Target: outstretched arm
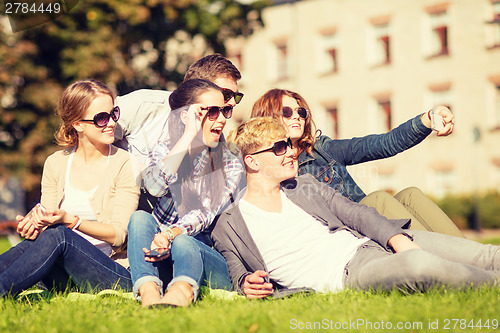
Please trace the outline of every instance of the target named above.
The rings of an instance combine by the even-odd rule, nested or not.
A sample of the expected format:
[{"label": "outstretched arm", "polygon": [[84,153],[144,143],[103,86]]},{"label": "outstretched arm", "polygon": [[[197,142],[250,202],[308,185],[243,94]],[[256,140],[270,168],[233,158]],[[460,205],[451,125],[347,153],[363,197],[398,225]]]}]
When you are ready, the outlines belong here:
[{"label": "outstretched arm", "polygon": [[[343,140],[333,140],[325,136],[321,136],[316,144],[329,154],[333,159],[342,164],[347,165],[352,165],[369,161],[391,157],[408,149],[413,147],[421,142],[432,132],[429,111],[409,120],[388,132],[383,134],[375,134]],[[437,106],[432,110],[443,117],[444,124],[444,128],[438,132],[439,137],[448,135],[452,132],[454,123],[454,116],[449,109],[444,106]]]}]

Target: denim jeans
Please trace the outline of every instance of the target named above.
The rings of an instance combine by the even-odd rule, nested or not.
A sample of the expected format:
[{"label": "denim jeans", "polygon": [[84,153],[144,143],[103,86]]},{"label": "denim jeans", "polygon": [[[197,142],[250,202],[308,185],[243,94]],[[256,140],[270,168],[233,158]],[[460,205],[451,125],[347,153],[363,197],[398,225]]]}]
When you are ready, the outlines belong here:
[{"label": "denim jeans", "polygon": [[0,256],[0,295],[15,294],[34,285],[41,280],[48,287],[65,288],[70,278],[72,282],[84,290],[109,289],[118,286],[125,290],[131,290],[132,286],[130,275],[127,269],[115,262],[92,244],[71,230],[61,224],[45,229],[35,240],[25,240],[1,255]]},{"label": "denim jeans", "polygon": [[488,284],[498,285],[500,281],[500,246],[486,245],[465,239],[431,232],[416,230],[408,230],[407,232],[422,249],[409,250],[395,254],[387,251],[374,241],[370,241],[361,246],[345,269],[345,286],[357,289],[368,289],[389,290],[395,287],[407,291],[424,291],[435,286],[446,286],[455,288],[476,287]]},{"label": "denim jeans", "polygon": [[137,211],[132,214],[128,228],[128,257],[130,263],[134,294],[139,298],[139,289],[144,283],[152,281],[158,285],[161,293],[163,289],[163,282],[168,283],[161,276],[161,269],[173,264],[173,278],[168,285],[167,290],[174,282],[183,281],[190,283],[193,287],[195,301],[199,291],[199,286],[204,285],[214,288],[231,290],[232,286],[226,261],[222,255],[195,237],[184,235],[176,236],[172,244],[170,258],[159,262],[153,263],[145,261],[143,248],[150,248],[154,235],[160,231],[159,225],[152,214],[142,211]]}]

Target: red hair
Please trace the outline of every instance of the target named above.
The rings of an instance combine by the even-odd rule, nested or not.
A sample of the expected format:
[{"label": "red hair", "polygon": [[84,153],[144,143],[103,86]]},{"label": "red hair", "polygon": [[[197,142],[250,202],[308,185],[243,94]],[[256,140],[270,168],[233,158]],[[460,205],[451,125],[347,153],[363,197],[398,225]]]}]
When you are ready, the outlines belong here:
[{"label": "red hair", "polygon": [[295,99],[300,107],[306,108],[309,112],[305,121],[304,132],[298,142],[299,155],[304,150],[311,154],[312,152],[315,141],[313,133],[315,130],[315,125],[312,118],[309,106],[303,97],[297,93],[288,90],[280,89],[272,89],[268,91],[255,102],[252,109],[251,117],[272,117],[281,119],[282,115],[283,99],[284,96],[288,96]]}]

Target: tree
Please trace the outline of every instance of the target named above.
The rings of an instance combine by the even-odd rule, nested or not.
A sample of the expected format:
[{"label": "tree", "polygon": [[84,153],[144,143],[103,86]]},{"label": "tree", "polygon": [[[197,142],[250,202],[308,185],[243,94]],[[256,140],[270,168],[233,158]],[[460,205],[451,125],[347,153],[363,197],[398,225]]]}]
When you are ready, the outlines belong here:
[{"label": "tree", "polygon": [[[141,88],[172,88],[180,82],[188,65],[203,55],[213,52],[225,53],[224,42],[229,37],[250,35],[261,23],[260,12],[267,2],[261,1],[245,4],[232,0],[66,0],[67,8],[72,8],[69,12],[49,22],[15,33],[9,32],[7,18],[2,16],[4,29],[0,28],[0,134],[0,176],[15,175],[21,178],[25,190],[31,193],[32,202],[39,199],[39,188],[43,162],[49,154],[57,149],[54,143],[53,135],[59,122],[53,113],[54,107],[64,87],[75,80],[91,77],[101,80],[122,94]],[[29,26],[31,21],[23,22]]]}]

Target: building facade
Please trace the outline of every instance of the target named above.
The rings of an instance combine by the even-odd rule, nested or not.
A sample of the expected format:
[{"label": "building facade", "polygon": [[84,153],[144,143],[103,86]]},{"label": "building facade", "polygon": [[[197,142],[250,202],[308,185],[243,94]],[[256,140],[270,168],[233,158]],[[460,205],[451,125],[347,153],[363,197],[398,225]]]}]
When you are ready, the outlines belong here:
[{"label": "building facade", "polygon": [[269,89],[282,88],[298,92],[308,101],[317,127],[324,134],[333,138],[344,139],[389,131],[410,118],[427,111],[437,104],[447,105],[457,117],[453,135],[438,138],[434,133],[416,147],[391,158],[349,167],[350,172],[366,193],[381,189],[395,193],[409,186],[417,186],[430,195],[438,197],[451,193],[481,193],[491,190],[500,190],[500,0],[306,0],[302,1],[281,1],[263,11],[264,27],[246,40],[240,39],[227,42],[228,57],[242,70],[241,90],[246,96],[235,111],[235,122],[247,119],[254,101]]}]

